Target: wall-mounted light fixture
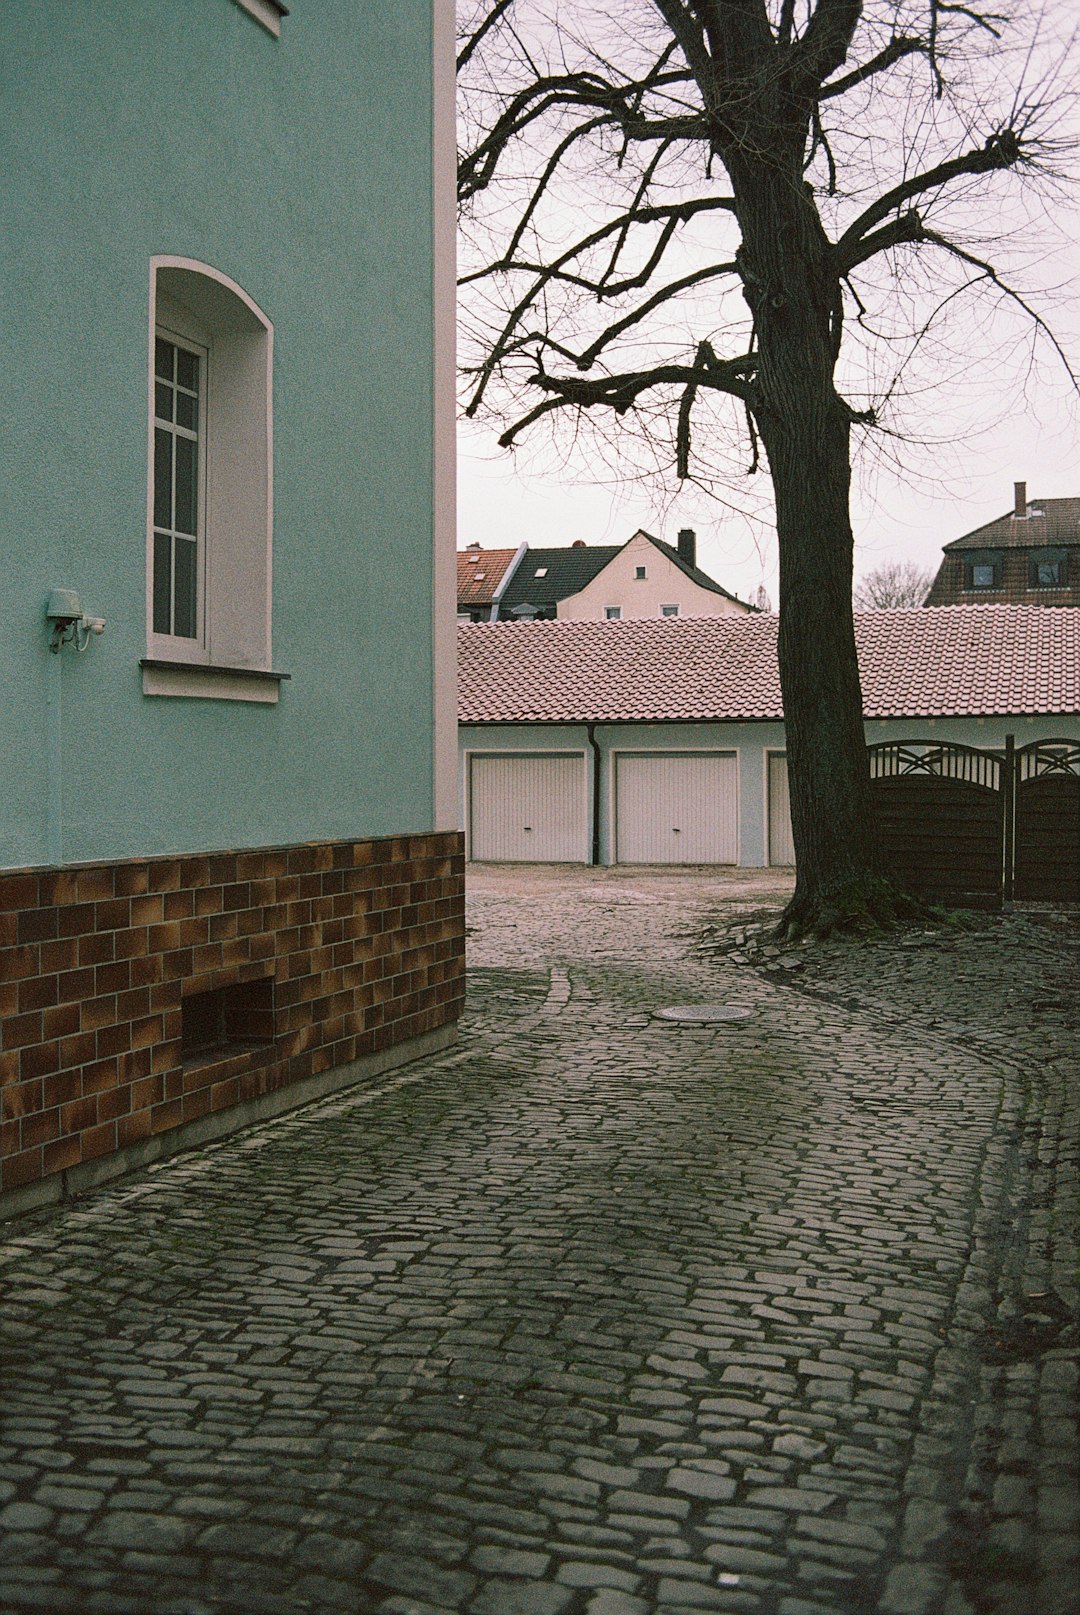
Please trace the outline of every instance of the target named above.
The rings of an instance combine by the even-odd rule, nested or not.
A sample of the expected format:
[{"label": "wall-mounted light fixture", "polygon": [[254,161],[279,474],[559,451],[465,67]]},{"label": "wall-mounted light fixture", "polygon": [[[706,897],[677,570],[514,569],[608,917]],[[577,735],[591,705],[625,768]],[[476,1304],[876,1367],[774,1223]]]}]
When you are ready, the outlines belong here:
[{"label": "wall-mounted light fixture", "polygon": [[92,635],[101,635],[106,627],[105,619],[90,616],[84,612],[77,592],[69,589],[55,589],[50,592],[46,605],[45,616],[51,628],[50,651],[57,654],[63,644],[74,644],[79,652],[85,651]]}]

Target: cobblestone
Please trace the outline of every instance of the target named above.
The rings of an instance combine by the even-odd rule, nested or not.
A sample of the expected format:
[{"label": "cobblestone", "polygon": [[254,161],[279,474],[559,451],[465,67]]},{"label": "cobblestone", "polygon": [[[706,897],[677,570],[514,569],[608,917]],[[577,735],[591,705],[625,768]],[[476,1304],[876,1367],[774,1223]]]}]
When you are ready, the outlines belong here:
[{"label": "cobblestone", "polygon": [[[1077,1615],[1076,968],[1080,932],[1069,918],[1016,914],[916,940],[833,944],[762,956],[753,929],[783,895],[773,873],[474,870],[470,997],[460,1045],[442,1056],[108,1188],[80,1203],[0,1229],[0,1610],[95,1615],[640,1615],[717,1610],[766,1615]],[[655,1020],[665,1003],[732,1002],[752,1015],[716,1026]],[[731,923],[741,930],[740,963],[721,946]]]}]

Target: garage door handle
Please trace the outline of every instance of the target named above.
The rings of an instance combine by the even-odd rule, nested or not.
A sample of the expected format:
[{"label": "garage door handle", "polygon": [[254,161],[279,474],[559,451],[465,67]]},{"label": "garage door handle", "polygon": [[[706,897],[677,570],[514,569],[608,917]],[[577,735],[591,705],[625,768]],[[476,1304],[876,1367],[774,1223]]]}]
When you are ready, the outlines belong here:
[{"label": "garage door handle", "polygon": [[680,828],[678,827],[673,827],[673,833],[681,833]]},{"label": "garage door handle", "polygon": [[532,826],[527,825],[523,827],[526,832],[530,832],[532,830]]}]

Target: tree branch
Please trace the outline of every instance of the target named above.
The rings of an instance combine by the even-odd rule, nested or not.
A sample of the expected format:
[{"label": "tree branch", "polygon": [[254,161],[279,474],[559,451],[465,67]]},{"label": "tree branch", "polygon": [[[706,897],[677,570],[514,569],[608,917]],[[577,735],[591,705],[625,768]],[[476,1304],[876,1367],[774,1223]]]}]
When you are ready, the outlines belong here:
[{"label": "tree branch", "polygon": [[494,27],[511,6],[515,0],[497,0],[478,28],[466,41],[456,59],[456,71],[460,73],[490,30]]},{"label": "tree branch", "polygon": [[841,260],[850,255],[856,243],[893,211],[911,198],[942,186],[957,178],[1001,170],[1017,165],[1023,154],[1021,140],[1014,130],[1007,128],[992,134],[983,147],[971,150],[904,181],[887,192],[864,211],[842,235],[836,245]]},{"label": "tree branch", "polygon": [[839,96],[876,75],[887,70],[905,57],[915,53],[929,53],[929,47],[926,41],[912,36],[895,36],[883,50],[856,69],[839,79],[823,84],[818,96],[819,102]]}]

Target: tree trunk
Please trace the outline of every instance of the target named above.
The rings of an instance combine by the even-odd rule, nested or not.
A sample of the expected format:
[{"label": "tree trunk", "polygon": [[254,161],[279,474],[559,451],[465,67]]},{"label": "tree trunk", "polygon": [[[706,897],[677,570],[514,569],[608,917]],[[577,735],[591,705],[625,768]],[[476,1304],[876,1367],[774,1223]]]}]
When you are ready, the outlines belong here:
[{"label": "tree trunk", "polygon": [[770,162],[736,153],[729,162],[743,242],[740,254],[745,293],[754,316],[759,353],[758,394],[753,411],[768,458],[775,496],[780,568],[779,667],[785,717],[797,886],[780,925],[783,932],[827,931],[860,915],[895,906],[876,863],[852,605],[853,540],[850,523],[850,409],[836,391],[833,374],[839,343],[839,284],[812,195],[801,179],[801,139],[781,140],[773,133]]}]

